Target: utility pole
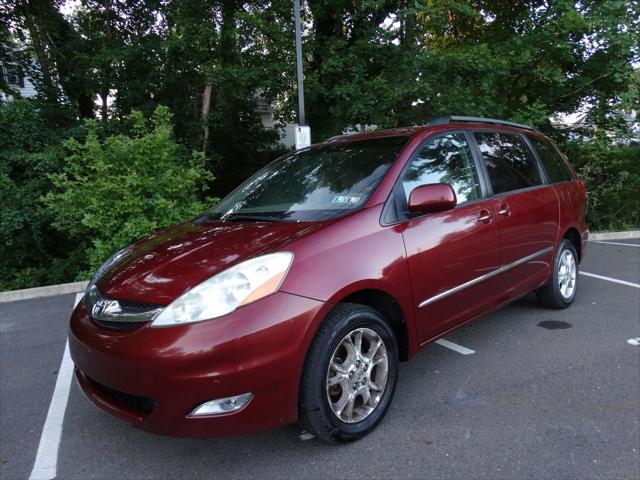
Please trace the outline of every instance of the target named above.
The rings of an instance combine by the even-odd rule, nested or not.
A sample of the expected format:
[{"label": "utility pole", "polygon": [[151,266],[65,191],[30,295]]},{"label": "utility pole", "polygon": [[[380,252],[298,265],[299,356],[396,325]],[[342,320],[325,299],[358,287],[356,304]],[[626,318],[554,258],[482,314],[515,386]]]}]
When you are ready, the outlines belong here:
[{"label": "utility pole", "polygon": [[303,81],[302,58],[301,29],[300,0],[294,0],[295,31],[296,53],[297,75],[298,110],[298,122],[299,126],[305,126],[304,95]]}]

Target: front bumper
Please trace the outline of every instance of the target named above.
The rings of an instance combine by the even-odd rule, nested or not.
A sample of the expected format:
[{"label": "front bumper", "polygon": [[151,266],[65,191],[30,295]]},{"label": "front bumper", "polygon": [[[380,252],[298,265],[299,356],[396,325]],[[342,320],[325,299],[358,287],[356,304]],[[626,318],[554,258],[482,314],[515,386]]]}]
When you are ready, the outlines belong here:
[{"label": "front bumper", "polygon": [[[298,385],[309,341],[328,304],[281,291],[220,318],[188,325],[163,328],[144,327],[133,331],[113,330],[99,326],[90,319],[82,301],[75,310],[70,321],[69,343],[78,381],[85,395],[104,410],[118,418],[148,431],[164,435],[210,437],[248,434],[295,421],[297,416]],[[235,412],[219,415],[192,417],[187,416],[196,406],[213,399],[241,394],[252,391],[253,397],[246,406]]]}]

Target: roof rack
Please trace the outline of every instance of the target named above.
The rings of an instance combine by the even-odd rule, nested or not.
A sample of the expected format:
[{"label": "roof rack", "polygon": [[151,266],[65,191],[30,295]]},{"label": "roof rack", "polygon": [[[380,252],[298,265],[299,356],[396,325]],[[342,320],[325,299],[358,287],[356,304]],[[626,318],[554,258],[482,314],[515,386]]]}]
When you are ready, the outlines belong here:
[{"label": "roof rack", "polygon": [[343,138],[349,136],[346,134],[339,134],[341,135],[336,135],[329,138],[324,141],[327,142],[328,142]]},{"label": "roof rack", "polygon": [[443,116],[441,117],[437,117],[429,121],[427,125],[435,125],[448,124],[457,122],[478,123],[484,123],[508,126],[539,132],[537,128],[530,126],[513,122],[496,119],[479,117],[459,116]]}]

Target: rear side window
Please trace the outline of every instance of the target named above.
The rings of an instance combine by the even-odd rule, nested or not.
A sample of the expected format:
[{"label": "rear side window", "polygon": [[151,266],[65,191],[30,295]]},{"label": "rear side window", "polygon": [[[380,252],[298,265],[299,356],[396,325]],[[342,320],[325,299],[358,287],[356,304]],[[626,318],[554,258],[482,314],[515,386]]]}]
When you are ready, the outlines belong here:
[{"label": "rear side window", "polygon": [[439,136],[429,141],[412,161],[402,177],[402,182],[407,199],[413,189],[422,185],[436,183],[446,183],[451,185],[456,194],[459,204],[480,198],[481,193],[477,174],[469,146],[463,133],[455,133]]},{"label": "rear side window", "polygon": [[488,172],[492,187],[495,194],[536,186],[542,184],[540,173],[532,153],[525,141],[519,135],[504,133],[492,133],[476,132],[475,136]]},{"label": "rear side window", "polygon": [[530,136],[529,138],[537,152],[542,162],[551,183],[554,183],[566,181],[572,181],[573,177],[569,169],[561,155],[551,143],[544,139]]}]

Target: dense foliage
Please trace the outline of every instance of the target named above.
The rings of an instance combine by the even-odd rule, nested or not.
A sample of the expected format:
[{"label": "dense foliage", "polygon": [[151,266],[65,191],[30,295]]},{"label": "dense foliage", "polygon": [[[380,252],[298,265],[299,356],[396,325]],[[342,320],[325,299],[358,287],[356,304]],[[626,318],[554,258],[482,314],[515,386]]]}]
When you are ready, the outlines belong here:
[{"label": "dense foliage", "polygon": [[205,182],[212,176],[205,170],[203,154],[190,151],[174,141],[170,113],[166,107],[157,107],[148,126],[141,112],[133,111],[129,117],[130,131],[128,135],[118,134],[100,140],[98,123],[89,119],[85,123],[85,137],[83,141],[71,139],[64,143],[68,153],[61,173],[48,175],[55,188],[42,199],[53,215],[52,225],[75,239],[87,240],[86,254],[91,268],[95,269],[115,251],[156,230],[202,213],[207,208],[198,195],[204,190]]},{"label": "dense foliage", "polygon": [[[259,167],[283,151],[274,145],[279,132],[263,127],[256,105],[258,95],[274,105],[276,120],[294,122],[296,103],[292,0],[80,0],[72,13],[62,13],[66,0],[8,0],[0,3],[0,62],[19,65],[36,83],[37,100],[0,102],[0,199],[3,205],[0,233],[0,290],[63,281],[85,276],[102,258],[128,242],[167,223],[185,219],[208,203],[207,197],[222,196]],[[555,138],[576,164],[590,191],[590,220],[594,229],[637,227],[639,220],[638,147],[626,146],[619,114],[622,110],[640,109],[640,2],[636,0],[303,0],[306,112],[315,142],[349,129],[416,125],[442,114],[482,115],[533,123]],[[554,131],[549,117],[585,110],[587,129],[580,132]],[[11,96],[15,91],[0,78],[0,91]]]},{"label": "dense foliage", "polygon": [[623,230],[638,229],[640,225],[640,143],[632,146],[611,145],[611,141],[603,135],[599,135],[590,142],[568,143],[568,154],[572,159],[577,170],[588,191],[588,220],[594,230]]},{"label": "dense foliage", "polygon": [[2,210],[0,221],[0,289],[27,287],[54,282],[63,282],[74,278],[77,273],[74,256],[81,253],[75,248],[69,248],[72,239],[63,232],[52,227],[53,214],[40,202],[40,197],[53,187],[48,175],[61,169],[65,153],[59,140],[73,134],[69,128],[51,126],[36,107],[35,102],[24,100],[16,100],[0,106],[0,203]]}]

